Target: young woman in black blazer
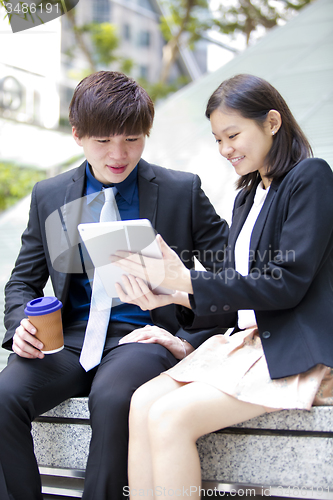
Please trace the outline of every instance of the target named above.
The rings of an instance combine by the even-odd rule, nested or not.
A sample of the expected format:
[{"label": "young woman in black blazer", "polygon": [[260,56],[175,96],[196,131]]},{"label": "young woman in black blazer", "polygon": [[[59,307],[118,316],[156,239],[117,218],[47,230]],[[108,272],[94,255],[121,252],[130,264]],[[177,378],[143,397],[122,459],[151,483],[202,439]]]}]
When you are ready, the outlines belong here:
[{"label": "young woman in black blazer", "polygon": [[[315,404],[333,404],[333,190],[333,173],[327,162],[312,157],[311,147],[282,97],[268,82],[250,75],[238,75],[222,83],[209,99],[206,111],[221,155],[229,160],[239,175],[238,187],[242,188],[235,201],[227,251],[222,272],[216,275],[203,271],[187,270],[176,255],[160,238],[164,264],[163,270],[147,259],[143,270],[135,255],[118,263],[132,276],[123,279],[123,291],[119,288],[120,299],[150,309],[173,302],[182,306],[179,310],[179,320],[187,330],[194,331],[202,325],[233,327],[232,335],[215,335],[173,368],[140,388],[133,397],[130,421],[130,489],[137,491],[164,487],[171,497],[185,488],[193,498],[198,498],[201,483],[199,459],[195,443],[200,436],[271,411],[294,408],[308,409]],[[155,296],[143,282],[147,269],[150,281],[178,290],[170,296]]]}]

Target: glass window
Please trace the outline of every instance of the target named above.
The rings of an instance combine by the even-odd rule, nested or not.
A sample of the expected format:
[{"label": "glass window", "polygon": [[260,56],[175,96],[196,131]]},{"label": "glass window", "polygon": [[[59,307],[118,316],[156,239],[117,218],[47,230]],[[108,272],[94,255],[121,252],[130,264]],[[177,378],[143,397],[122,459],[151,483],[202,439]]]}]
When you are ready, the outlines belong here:
[{"label": "glass window", "polygon": [[140,65],[139,69],[140,73],[140,78],[147,80],[149,79],[149,67],[144,65]]},{"label": "glass window", "polygon": [[93,21],[100,23],[105,22],[109,22],[110,20],[110,4],[109,0],[93,0],[93,11],[92,13],[93,17]]},{"label": "glass window", "polygon": [[125,40],[130,41],[132,37],[131,28],[132,27],[128,24],[124,24],[123,29],[123,35]]},{"label": "glass window", "polygon": [[139,34],[139,46],[144,47],[149,47],[151,43],[151,35],[149,31],[140,31]]},{"label": "glass window", "polygon": [[144,8],[153,12],[155,12],[155,10],[152,4],[149,0],[136,0],[136,2],[139,6],[144,7]]}]

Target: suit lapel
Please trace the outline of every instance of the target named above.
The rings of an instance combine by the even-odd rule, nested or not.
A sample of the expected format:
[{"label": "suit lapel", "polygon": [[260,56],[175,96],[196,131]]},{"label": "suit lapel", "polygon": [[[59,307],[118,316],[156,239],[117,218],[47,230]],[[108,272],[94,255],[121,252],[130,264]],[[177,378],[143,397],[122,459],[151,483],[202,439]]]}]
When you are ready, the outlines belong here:
[{"label": "suit lapel", "polygon": [[154,183],[153,181],[156,177],[151,165],[144,160],[141,159],[139,163],[138,170],[138,178],[139,200],[139,204],[140,218],[150,220],[154,228],[155,227],[156,221],[157,208],[158,196],[158,184]]},{"label": "suit lapel", "polygon": [[[271,187],[268,193],[265,201],[257,219],[252,232],[250,244],[250,255],[254,255],[257,249],[259,244],[260,238],[264,229],[267,219],[271,206],[276,194],[276,190]],[[252,265],[254,262],[252,259]]]},{"label": "suit lapel", "polygon": [[72,201],[79,198],[83,195],[85,182],[85,178],[86,160],[77,169],[73,171],[72,182],[67,185],[65,195],[64,204]]},{"label": "suit lapel", "polygon": [[231,267],[235,267],[234,254],[234,250],[236,241],[243,225],[249,213],[252,206],[255,193],[255,188],[250,191],[245,200],[241,205],[236,208],[233,215],[232,224],[230,228],[228,244],[229,248],[228,254],[232,260],[228,263]]},{"label": "suit lapel", "polygon": [[[233,268],[235,266],[234,257],[234,249],[237,238],[250,211],[252,206],[257,186],[260,181],[260,178],[246,198],[245,202],[236,208],[234,214],[231,229],[230,227],[229,244],[230,254],[232,257],[230,264]],[[280,181],[272,181],[272,183],[266,199],[254,226],[252,233],[250,244],[250,255],[254,255],[258,247],[261,235],[264,229],[269,212],[277,191]],[[254,264],[254,260],[252,258],[252,264]]]},{"label": "suit lapel", "polygon": [[64,224],[64,228],[67,233],[67,237],[71,247],[75,246],[78,241],[78,235],[77,226],[81,221],[83,197],[85,180],[85,176],[81,169],[80,175],[76,175],[80,173],[76,171],[74,176],[73,174],[72,182],[67,186],[63,206],[60,208]]}]

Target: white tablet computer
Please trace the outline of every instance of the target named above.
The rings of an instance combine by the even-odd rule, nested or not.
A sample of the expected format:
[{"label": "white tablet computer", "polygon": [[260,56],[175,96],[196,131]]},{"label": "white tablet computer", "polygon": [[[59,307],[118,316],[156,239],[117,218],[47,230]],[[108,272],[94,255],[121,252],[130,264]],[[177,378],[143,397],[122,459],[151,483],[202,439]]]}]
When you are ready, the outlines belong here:
[{"label": "white tablet computer", "polygon": [[[125,274],[123,270],[110,262],[110,256],[116,252],[122,250],[135,252],[147,257],[162,258],[161,252],[156,241],[156,234],[149,220],[145,219],[139,219],[136,220],[88,223],[79,224],[78,229],[92,262],[102,281],[107,294],[111,297],[118,297],[115,287],[116,282],[122,284],[121,276]],[[174,291],[159,286],[155,286],[152,291],[161,294],[169,294]]]}]

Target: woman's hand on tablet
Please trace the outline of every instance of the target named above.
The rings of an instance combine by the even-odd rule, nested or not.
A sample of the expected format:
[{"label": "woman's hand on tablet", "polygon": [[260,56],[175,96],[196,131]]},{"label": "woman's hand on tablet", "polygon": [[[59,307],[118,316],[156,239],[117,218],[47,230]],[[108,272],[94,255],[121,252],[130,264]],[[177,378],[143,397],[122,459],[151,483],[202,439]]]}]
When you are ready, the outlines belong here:
[{"label": "woman's hand on tablet", "polygon": [[187,293],[177,291],[171,294],[157,294],[151,291],[147,284],[141,278],[137,278],[131,275],[122,275],[122,284],[116,283],[115,286],[119,297],[121,301],[139,306],[143,310],[150,310],[172,304],[178,304],[190,308],[189,298]]},{"label": "woman's hand on tablet", "polygon": [[193,292],[190,273],[178,256],[164,241],[159,234],[156,238],[160,247],[162,255],[162,259],[153,258],[147,257],[137,253],[133,253],[125,251],[120,251],[111,257],[111,262],[119,267],[126,273],[141,279],[151,284],[153,288],[160,286],[172,290],[174,289],[182,292],[191,293]]}]

